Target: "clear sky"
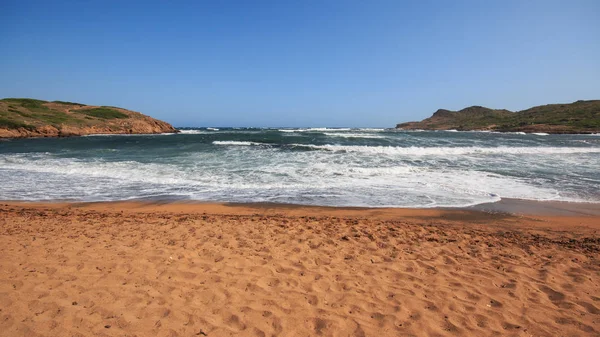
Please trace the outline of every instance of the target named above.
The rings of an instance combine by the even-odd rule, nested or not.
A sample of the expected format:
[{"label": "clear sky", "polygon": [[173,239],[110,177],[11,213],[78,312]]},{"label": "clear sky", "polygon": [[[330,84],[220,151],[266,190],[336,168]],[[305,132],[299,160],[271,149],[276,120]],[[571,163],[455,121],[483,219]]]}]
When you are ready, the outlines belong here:
[{"label": "clear sky", "polygon": [[519,110],[540,104],[570,102],[580,99],[600,99],[600,1],[507,0],[499,1],[353,1],[349,0],[253,1],[52,1],[0,0],[0,97],[22,97],[74,101],[88,104],[120,106],[145,113],[178,126],[354,126],[393,127],[396,123],[428,117],[438,108],[457,109],[472,105]]}]

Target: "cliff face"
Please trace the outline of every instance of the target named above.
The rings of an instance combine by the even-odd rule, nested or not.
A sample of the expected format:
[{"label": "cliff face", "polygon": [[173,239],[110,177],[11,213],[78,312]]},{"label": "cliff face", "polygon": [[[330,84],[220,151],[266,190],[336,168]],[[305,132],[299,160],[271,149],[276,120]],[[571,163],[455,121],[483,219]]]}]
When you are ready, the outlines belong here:
[{"label": "cliff face", "polygon": [[436,111],[431,117],[418,122],[410,122],[398,124],[396,128],[409,130],[413,129],[436,130],[483,130],[507,132],[534,132],[557,133],[595,133],[600,132],[600,100],[592,101],[579,101],[569,104],[555,104],[540,106],[517,112],[513,112],[506,110],[496,110],[478,106],[473,106],[457,111],[453,111],[441,109]]},{"label": "cliff face", "polygon": [[92,106],[76,103],[56,101],[52,102],[30,99],[18,99],[8,98],[0,100],[0,138],[54,137],[60,137],[79,136],[93,134],[142,134],[173,133],[178,132],[174,127],[167,123],[133,111],[114,107]]}]

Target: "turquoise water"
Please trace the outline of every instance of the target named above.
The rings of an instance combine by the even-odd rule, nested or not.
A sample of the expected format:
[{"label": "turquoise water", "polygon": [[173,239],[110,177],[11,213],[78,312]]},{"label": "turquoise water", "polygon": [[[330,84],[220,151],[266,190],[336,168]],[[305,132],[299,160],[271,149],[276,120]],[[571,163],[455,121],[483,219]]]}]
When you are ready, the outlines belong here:
[{"label": "turquoise water", "polygon": [[511,198],[584,202],[600,202],[600,135],[559,135],[470,132],[414,132],[378,129],[266,129],[184,129],[181,134],[169,135],[92,136],[75,138],[6,140],[0,143],[0,200],[53,200],[92,201],[152,199],[216,201],[229,202],[272,202],[334,206],[459,207]]}]

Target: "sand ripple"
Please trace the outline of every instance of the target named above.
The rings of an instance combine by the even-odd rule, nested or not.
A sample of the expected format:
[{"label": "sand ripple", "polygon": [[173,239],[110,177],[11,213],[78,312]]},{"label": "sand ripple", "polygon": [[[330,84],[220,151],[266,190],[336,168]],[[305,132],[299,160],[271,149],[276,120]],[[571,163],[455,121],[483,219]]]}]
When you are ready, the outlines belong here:
[{"label": "sand ripple", "polygon": [[5,336],[411,336],[558,336],[600,335],[600,236],[593,231],[575,228],[569,232],[526,226],[523,218],[500,216],[488,219],[417,218],[377,219],[362,216],[294,215],[234,214],[207,214],[157,211],[148,213],[53,207],[44,208],[9,205],[0,206],[0,329]]}]

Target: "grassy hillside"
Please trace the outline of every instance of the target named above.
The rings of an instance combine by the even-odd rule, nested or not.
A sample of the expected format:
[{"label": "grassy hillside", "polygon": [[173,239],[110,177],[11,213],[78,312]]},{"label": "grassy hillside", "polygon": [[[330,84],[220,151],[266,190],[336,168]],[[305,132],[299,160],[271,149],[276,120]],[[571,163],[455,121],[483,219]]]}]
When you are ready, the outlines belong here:
[{"label": "grassy hillside", "polygon": [[96,132],[119,133],[145,133],[172,132],[176,130],[167,123],[156,120],[140,113],[120,108],[103,106],[89,106],[84,104],[62,101],[48,101],[26,98],[6,98],[0,100],[0,137],[11,137],[14,133],[16,137],[41,136],[54,136],[87,134]]},{"label": "grassy hillside", "polygon": [[536,132],[559,133],[587,133],[600,132],[600,99],[591,101],[579,101],[568,104],[553,104],[533,107],[529,109],[517,112],[511,112],[507,110],[495,110],[478,106],[466,108],[459,111],[439,110],[430,117],[420,122],[411,122],[398,124],[396,128],[408,129],[455,130],[479,130]]}]

